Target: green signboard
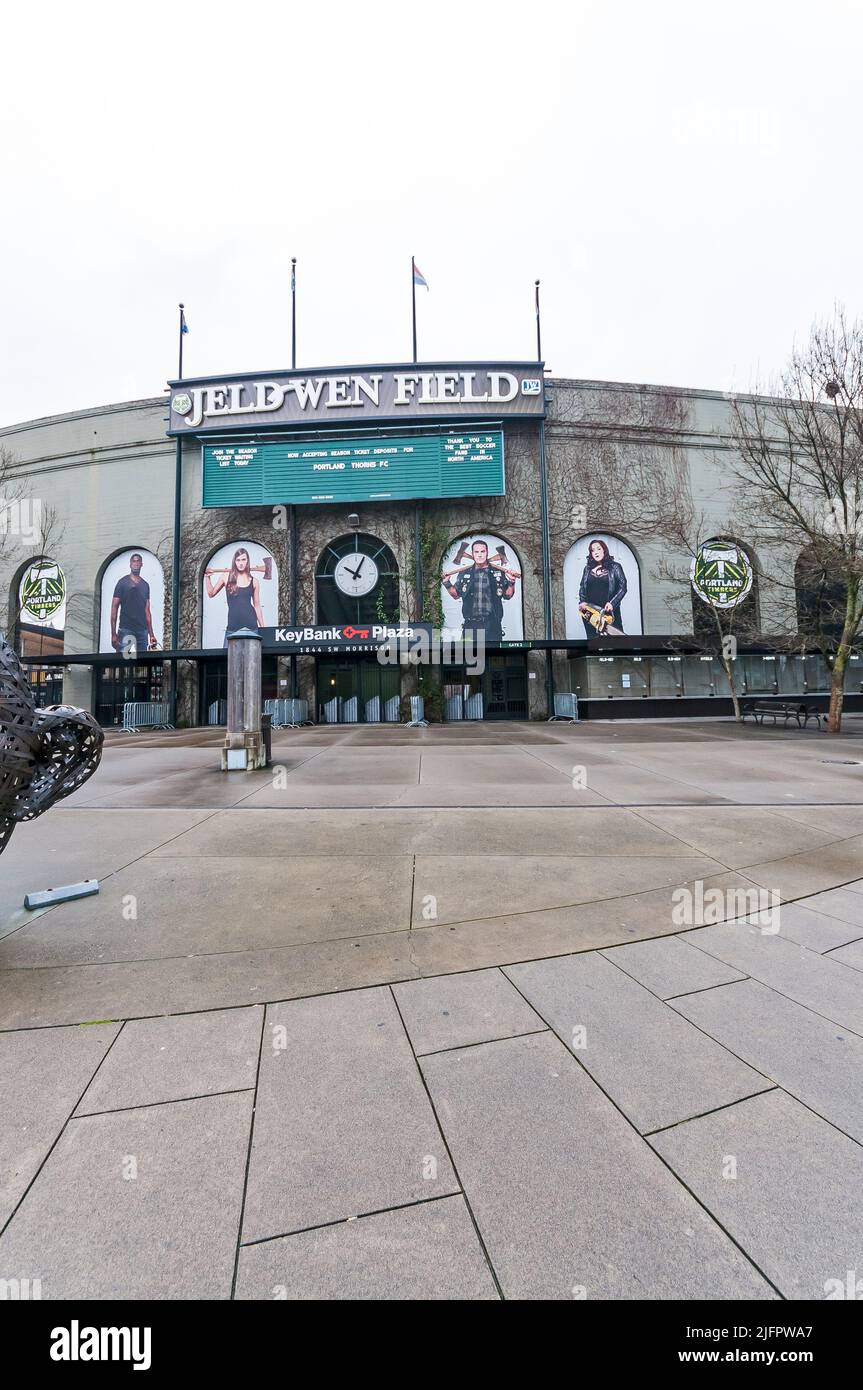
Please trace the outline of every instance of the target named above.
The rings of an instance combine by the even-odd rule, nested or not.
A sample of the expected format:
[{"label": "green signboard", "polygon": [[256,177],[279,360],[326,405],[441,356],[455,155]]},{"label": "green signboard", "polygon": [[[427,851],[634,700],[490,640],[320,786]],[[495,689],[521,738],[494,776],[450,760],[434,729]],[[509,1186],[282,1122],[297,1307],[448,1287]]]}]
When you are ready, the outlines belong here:
[{"label": "green signboard", "polygon": [[203,445],[203,506],[212,507],[317,503],[504,495],[503,437],[501,430],[480,430],[399,436],[344,437],[325,441],[316,440],[251,443],[236,441]]}]

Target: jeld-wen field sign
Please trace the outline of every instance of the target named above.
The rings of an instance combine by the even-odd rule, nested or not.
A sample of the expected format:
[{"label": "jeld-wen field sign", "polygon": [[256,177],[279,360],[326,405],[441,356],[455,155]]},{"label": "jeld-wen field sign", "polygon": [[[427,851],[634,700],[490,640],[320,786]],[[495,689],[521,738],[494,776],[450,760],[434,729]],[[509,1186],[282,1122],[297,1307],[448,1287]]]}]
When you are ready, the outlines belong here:
[{"label": "jeld-wen field sign", "polygon": [[502,431],[479,429],[388,437],[384,435],[264,442],[235,441],[203,444],[203,505],[207,507],[243,506],[504,495],[504,457]]}]

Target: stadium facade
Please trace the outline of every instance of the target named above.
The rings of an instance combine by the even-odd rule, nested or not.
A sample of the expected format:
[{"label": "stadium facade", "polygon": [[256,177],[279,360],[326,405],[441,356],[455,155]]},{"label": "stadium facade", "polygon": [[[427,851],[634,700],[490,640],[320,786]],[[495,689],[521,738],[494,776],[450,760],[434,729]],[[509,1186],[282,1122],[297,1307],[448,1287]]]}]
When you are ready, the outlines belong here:
[{"label": "stadium facade", "polygon": [[[740,694],[826,705],[830,673],[819,654],[794,649],[771,595],[770,574],[794,574],[795,556],[757,553],[745,536],[727,536],[734,495],[730,401],[719,392],[555,378],[534,361],[368,365],[172,381],[163,396],[63,414],[0,429],[3,454],[0,584],[6,624],[43,703],[63,700],[92,710],[106,727],[121,724],[127,703],[173,700],[175,721],[189,726],[224,722],[227,633],[240,627],[258,628],[263,638],[263,698],[299,697],[313,720],[365,723],[407,717],[407,695],[423,692],[427,717],[449,719],[547,719],[560,695],[576,694],[582,719],[724,713],[731,708],[721,662],[704,637],[700,600],[687,583],[689,557],[662,539],[650,517],[686,490],[723,546],[738,545],[748,570],[749,639],[737,653]],[[455,639],[483,637],[484,661],[474,662],[463,645],[460,664],[416,668],[377,661],[381,633],[425,624]],[[853,665],[847,683],[849,707],[855,707],[862,686]]]}]

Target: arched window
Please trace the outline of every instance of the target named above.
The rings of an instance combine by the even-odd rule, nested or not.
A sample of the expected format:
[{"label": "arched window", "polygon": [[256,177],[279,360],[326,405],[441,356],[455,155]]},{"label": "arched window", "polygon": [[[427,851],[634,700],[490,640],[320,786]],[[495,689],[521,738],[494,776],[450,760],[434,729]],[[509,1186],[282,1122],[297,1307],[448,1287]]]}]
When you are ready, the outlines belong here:
[{"label": "arched window", "polygon": [[639,564],[630,546],[620,538],[611,534],[592,532],[581,537],[570,547],[564,562],[564,602],[567,640],[594,638],[602,635],[606,627],[610,629],[609,634],[639,635],[643,632]]},{"label": "arched window", "polygon": [[805,549],[798,557],[795,567],[795,590],[798,630],[800,637],[811,643],[834,642],[839,640],[844,624],[846,589],[842,580],[829,575],[824,566],[815,556],[811,549]]},{"label": "arched window", "polygon": [[392,550],[377,538],[359,531],[336,538],[325,546],[316,564],[315,581],[317,622],[327,624],[341,625],[355,623],[393,622],[399,619],[399,577],[397,564]]}]

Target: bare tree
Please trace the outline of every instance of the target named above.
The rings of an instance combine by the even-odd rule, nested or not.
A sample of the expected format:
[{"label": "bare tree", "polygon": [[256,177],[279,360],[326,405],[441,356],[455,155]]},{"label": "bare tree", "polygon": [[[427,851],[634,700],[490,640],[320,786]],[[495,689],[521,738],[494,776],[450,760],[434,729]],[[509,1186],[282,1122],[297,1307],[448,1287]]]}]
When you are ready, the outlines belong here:
[{"label": "bare tree", "polygon": [[753,539],[790,556],[789,562],[808,598],[796,605],[800,640],[818,644],[832,669],[828,723],[829,732],[840,732],[847,664],[863,628],[863,322],[850,322],[839,308],[831,321],[815,324],[804,347],[795,349],[774,393],[768,398],[738,397],[731,401],[733,438],[738,452],[729,465],[738,485],[737,506]]}]

